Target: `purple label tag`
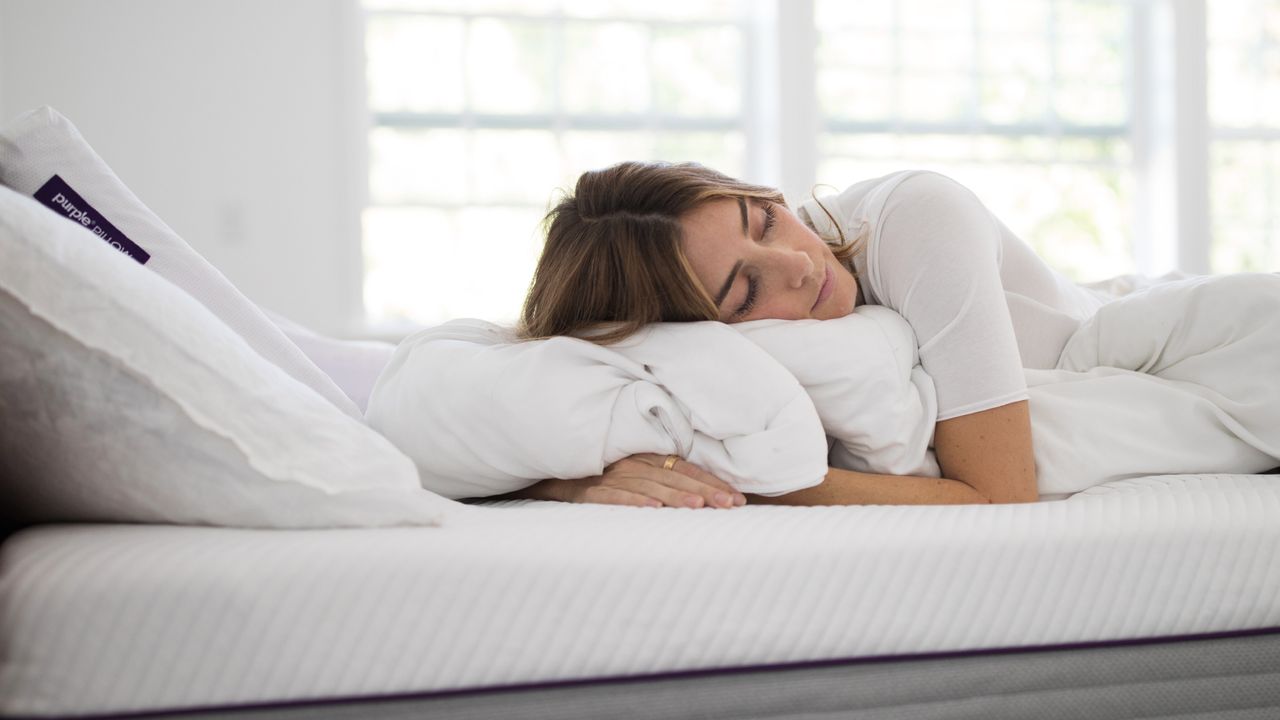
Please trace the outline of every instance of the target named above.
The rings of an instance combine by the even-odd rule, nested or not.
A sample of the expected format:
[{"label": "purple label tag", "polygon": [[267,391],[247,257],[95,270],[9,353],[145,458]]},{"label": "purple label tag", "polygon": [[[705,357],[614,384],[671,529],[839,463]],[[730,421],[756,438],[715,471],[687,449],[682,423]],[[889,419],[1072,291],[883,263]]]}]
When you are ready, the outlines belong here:
[{"label": "purple label tag", "polygon": [[57,213],[88,229],[108,244],[141,264],[146,264],[151,255],[133,242],[108,221],[56,174],[34,194],[34,198]]}]

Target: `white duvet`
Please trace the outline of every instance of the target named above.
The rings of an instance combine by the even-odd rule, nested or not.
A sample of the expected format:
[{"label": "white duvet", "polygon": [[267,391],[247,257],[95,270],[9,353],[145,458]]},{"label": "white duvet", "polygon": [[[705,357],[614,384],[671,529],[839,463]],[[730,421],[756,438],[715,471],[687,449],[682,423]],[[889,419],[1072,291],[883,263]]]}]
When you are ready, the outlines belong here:
[{"label": "white duvet", "polygon": [[[914,335],[905,320],[887,308],[863,305],[848,317],[825,321],[760,321],[729,326],[718,323],[659,324],[622,343],[605,347],[569,337],[519,342],[509,329],[476,320],[455,321],[413,336],[400,346],[373,391],[366,419],[415,460],[425,487],[450,497],[482,497],[513,491],[548,477],[587,477],[622,457],[641,452],[678,453],[746,492],[775,495],[819,484],[830,466],[890,474],[940,475],[931,447],[937,407],[932,379],[920,368]],[[1253,274],[1194,278],[1152,287],[1106,304],[1072,336],[1053,370],[1026,370],[1041,497],[1060,497],[1108,481],[1156,474],[1214,472],[1254,473],[1280,463],[1280,275]]]}]

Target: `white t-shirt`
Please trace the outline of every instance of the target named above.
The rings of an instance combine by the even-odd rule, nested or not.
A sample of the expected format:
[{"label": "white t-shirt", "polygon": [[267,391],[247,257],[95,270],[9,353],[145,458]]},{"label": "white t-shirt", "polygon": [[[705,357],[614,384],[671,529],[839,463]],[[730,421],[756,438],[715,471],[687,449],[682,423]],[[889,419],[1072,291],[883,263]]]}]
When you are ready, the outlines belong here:
[{"label": "white t-shirt", "polygon": [[797,213],[827,239],[837,235],[824,207],[839,223],[846,238],[853,239],[866,226],[866,248],[854,258],[861,302],[883,305],[900,313],[916,332],[922,368],[932,376],[937,390],[940,421],[1027,399],[1023,368],[1054,368],[1068,337],[1110,297],[1104,293],[1079,286],[1050,268],[985,207],[972,192],[947,177],[933,172],[906,171],[855,184],[840,194],[802,203]]}]

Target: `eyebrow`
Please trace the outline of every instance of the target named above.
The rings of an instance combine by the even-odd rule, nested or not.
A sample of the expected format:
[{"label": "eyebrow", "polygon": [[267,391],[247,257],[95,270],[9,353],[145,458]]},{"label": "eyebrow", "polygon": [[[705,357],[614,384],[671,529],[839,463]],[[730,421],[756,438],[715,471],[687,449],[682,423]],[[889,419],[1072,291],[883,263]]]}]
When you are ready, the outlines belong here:
[{"label": "eyebrow", "polygon": [[[727,296],[743,264],[742,259],[735,263],[728,276],[715,297],[715,303],[718,308]],[[744,235],[749,235],[749,225],[747,204],[744,198],[740,196],[736,198],[739,206],[741,218],[742,230]]]},{"label": "eyebrow", "polygon": [[715,303],[717,307],[721,305],[731,288],[735,279],[743,264],[743,260],[738,260],[733,266],[727,279],[718,292],[715,298]]}]

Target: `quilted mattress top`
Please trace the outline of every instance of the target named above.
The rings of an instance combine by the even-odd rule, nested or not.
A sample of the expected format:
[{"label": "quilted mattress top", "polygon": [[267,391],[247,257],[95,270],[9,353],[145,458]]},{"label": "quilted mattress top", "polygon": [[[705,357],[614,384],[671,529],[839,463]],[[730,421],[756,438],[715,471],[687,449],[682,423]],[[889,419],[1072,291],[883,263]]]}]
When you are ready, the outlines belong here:
[{"label": "quilted mattress top", "polygon": [[90,714],[373,696],[814,661],[1150,638],[1280,626],[1280,476],[1151,477],[1101,486],[1066,500],[1015,506],[794,508],[755,505],[731,510],[679,510],[510,502],[477,507],[444,528],[278,531],[162,526],[74,525],[30,527],[0,545],[0,714],[41,715]]}]

